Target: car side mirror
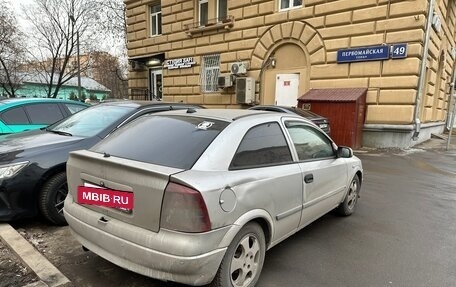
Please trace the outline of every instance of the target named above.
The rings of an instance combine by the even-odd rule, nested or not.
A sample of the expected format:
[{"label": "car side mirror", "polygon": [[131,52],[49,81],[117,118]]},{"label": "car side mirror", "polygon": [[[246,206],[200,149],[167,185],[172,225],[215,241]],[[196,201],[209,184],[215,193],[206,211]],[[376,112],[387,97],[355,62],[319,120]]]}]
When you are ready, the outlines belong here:
[{"label": "car side mirror", "polygon": [[346,147],[343,146],[339,147],[338,146],[337,155],[340,158],[349,158],[353,157],[353,151],[350,147]]}]

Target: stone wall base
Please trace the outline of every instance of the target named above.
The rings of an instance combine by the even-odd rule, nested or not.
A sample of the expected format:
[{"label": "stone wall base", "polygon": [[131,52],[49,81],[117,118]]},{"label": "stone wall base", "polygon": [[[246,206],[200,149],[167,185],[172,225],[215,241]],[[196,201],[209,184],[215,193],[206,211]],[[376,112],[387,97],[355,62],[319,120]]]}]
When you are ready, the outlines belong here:
[{"label": "stone wall base", "polygon": [[414,125],[390,125],[368,124],[364,124],[363,135],[363,147],[384,148],[409,148],[428,140],[431,138],[431,134],[441,134],[444,132],[445,124],[444,122],[438,122],[436,123],[426,123],[421,125],[421,128],[417,139],[413,139],[414,131]]}]

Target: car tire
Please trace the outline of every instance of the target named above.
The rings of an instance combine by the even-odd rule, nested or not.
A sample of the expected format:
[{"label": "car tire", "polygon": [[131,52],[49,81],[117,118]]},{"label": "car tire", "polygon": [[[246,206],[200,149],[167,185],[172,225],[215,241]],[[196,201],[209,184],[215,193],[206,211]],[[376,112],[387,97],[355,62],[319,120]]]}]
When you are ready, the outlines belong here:
[{"label": "car tire", "polygon": [[65,198],[68,193],[68,187],[67,183],[66,172],[60,172],[47,180],[44,184],[40,192],[39,197],[39,208],[41,213],[45,219],[56,225],[67,225],[63,212],[63,206]]},{"label": "car tire", "polygon": [[261,227],[256,223],[251,222],[244,226],[235,237],[228,248],[221,263],[218,271],[213,281],[210,286],[215,287],[230,287],[234,286],[247,287],[253,287],[258,281],[264,262],[266,248],[265,237],[264,233]]},{"label": "car tire", "polygon": [[359,196],[359,192],[361,187],[360,180],[358,175],[355,175],[351,182],[348,190],[343,202],[338,206],[337,210],[338,214],[342,215],[343,216],[348,216],[354,213]]}]

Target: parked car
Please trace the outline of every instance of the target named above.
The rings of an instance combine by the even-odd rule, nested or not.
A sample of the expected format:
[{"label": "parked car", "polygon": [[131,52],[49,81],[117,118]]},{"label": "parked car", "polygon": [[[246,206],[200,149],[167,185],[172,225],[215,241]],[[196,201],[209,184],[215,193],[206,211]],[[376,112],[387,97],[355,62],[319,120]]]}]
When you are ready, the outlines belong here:
[{"label": "parked car", "polygon": [[70,100],[65,100],[49,98],[12,98],[8,99],[0,100],[0,135],[38,129],[47,126],[56,122],[90,106],[84,103]]},{"label": "parked car", "polygon": [[337,147],[333,141],[310,121],[296,115],[247,110],[213,110],[209,109],[168,112],[143,117],[128,124],[90,149],[72,152],[67,164],[69,192],[65,202],[64,213],[70,228],[79,242],[93,252],[122,267],[147,276],[194,285],[202,285],[212,282],[212,286],[254,286],[260,275],[265,255],[265,251],[326,213],[335,208],[344,216],[354,213],[361,185],[363,172],[361,162],[348,147]]},{"label": "parked car", "polygon": [[197,106],[176,103],[119,101],[100,104],[86,109],[44,129],[15,134],[7,135],[0,139],[0,221],[9,221],[21,218],[34,216],[39,213],[54,224],[65,224],[63,213],[63,204],[67,193],[66,164],[70,151],[89,148],[118,128],[128,122],[142,115],[171,109],[198,108]]},{"label": "parked car", "polygon": [[259,110],[288,113],[296,114],[310,120],[329,135],[330,135],[330,124],[328,119],[322,116],[317,114],[310,111],[295,107],[282,106],[268,105],[257,105],[248,109],[255,110]]}]

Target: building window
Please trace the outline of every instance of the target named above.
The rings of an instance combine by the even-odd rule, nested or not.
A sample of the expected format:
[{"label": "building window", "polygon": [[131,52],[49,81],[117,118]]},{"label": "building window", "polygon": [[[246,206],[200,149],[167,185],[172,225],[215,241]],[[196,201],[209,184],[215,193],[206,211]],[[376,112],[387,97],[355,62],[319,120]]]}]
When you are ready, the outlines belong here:
[{"label": "building window", "polygon": [[279,9],[280,11],[285,10],[291,9],[299,7],[302,7],[302,0],[279,0],[280,5]]},{"label": "building window", "polygon": [[153,36],[161,35],[162,33],[161,5],[153,5],[151,6],[150,7],[150,35]]},{"label": "building window", "polygon": [[214,24],[218,22],[222,22],[228,18],[228,0],[198,0],[198,22],[199,26],[205,26],[209,24]]},{"label": "building window", "polygon": [[207,25],[208,21],[209,5],[208,0],[199,0],[199,10],[198,8],[199,14],[199,24],[200,26],[204,26]]},{"label": "building window", "polygon": [[219,21],[223,21],[227,19],[228,17],[228,13],[227,0],[217,0],[217,20]]},{"label": "building window", "polygon": [[217,86],[219,73],[220,69],[220,57],[219,53],[214,55],[209,55],[203,56],[202,60],[201,83],[202,92],[217,92],[218,88]]}]

